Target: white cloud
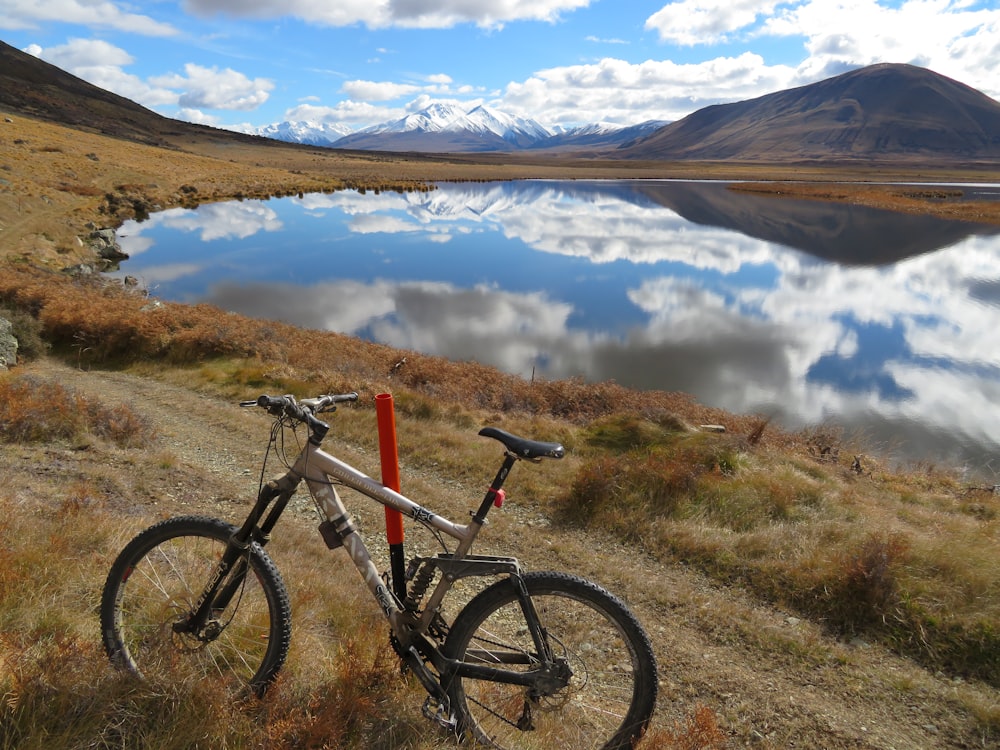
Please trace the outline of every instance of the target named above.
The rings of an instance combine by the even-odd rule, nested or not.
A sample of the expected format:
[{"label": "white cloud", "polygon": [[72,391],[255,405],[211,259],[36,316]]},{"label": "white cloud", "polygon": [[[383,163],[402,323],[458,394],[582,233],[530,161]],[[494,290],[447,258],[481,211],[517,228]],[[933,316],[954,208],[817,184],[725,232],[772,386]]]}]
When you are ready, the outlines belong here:
[{"label": "white cloud", "polygon": [[128,221],[120,229],[122,246],[127,252],[146,251],[153,245],[143,235],[161,226],[182,232],[197,233],[201,241],[206,242],[219,239],[244,239],[260,232],[274,232],[282,229],[283,223],[273,208],[261,201],[234,202],[209,204],[201,207],[197,212],[180,208],[169,209],[152,214],[145,222]]},{"label": "white cloud", "polygon": [[277,18],[291,16],[312,23],[333,26],[347,26],[360,23],[372,28],[392,27],[423,28],[450,28],[460,24],[471,23],[483,28],[498,28],[509,22],[529,20],[554,22],[563,13],[590,5],[590,0],[339,0],[333,3],[326,0],[257,0],[253,3],[242,0],[187,0],[185,7],[192,12],[207,16],[221,13],[238,17]]},{"label": "white cloud", "polygon": [[42,24],[54,22],[79,24],[91,28],[105,28],[149,36],[165,37],[177,34],[177,30],[170,24],[158,21],[148,16],[128,12],[115,3],[106,1],[68,0],[5,0],[0,18],[0,29],[27,29],[36,28]]},{"label": "white cloud", "polygon": [[[699,62],[679,63],[669,59],[635,62],[609,57],[593,63],[542,69],[522,81],[511,82],[495,104],[500,108],[553,125],[601,121],[631,124],[650,119],[676,120],[708,105],[740,101],[826,78],[857,67],[880,62],[902,62],[925,66],[1000,99],[1000,8],[976,9],[977,4],[958,0],[905,0],[896,8],[874,0],[807,0],[782,4],[777,0],[681,0],[668,4],[647,19],[645,28],[657,31],[664,42],[685,45],[713,45],[743,37],[747,51],[732,57],[712,57]],[[800,38],[804,51],[799,65],[775,64],[757,52],[752,40],[764,37]]]},{"label": "white cloud", "polygon": [[102,66],[113,67],[127,66],[134,62],[134,57],[124,50],[104,41],[83,39],[72,39],[67,44],[45,49],[37,45],[31,45],[26,51],[66,70],[74,70],[82,68],[94,68]]},{"label": "white cloud", "polygon": [[564,12],[588,6],[591,0],[395,0],[390,3],[394,22],[400,25],[427,28],[444,28],[467,22],[486,28],[502,27],[506,22],[530,20],[554,22]]},{"label": "white cloud", "polygon": [[953,0],[906,0],[894,8],[874,0],[809,0],[781,10],[761,26],[761,34],[784,37],[802,37],[807,55],[799,69],[804,80],[816,80],[849,68],[880,62],[910,63],[923,66],[971,85],[996,98],[1000,95],[1000,11],[994,4],[985,9],[976,9],[973,3]]},{"label": "white cloud", "polygon": [[217,126],[220,122],[220,118],[205,113],[198,109],[182,108],[175,115],[176,119],[198,124]]},{"label": "white cloud", "polygon": [[162,87],[183,90],[177,101],[182,107],[235,110],[252,110],[266,102],[275,85],[269,79],[261,78],[250,79],[243,74],[228,68],[221,70],[215,67],[208,68],[188,62],[185,66],[185,75],[171,74],[152,78],[151,82]]},{"label": "white cloud", "polygon": [[[1000,10],[993,5],[959,0],[908,0],[891,4],[881,0],[801,0],[785,3],[774,0],[682,0],[668,4],[647,19],[645,28],[657,31],[661,41],[685,46],[708,45],[731,41],[738,36],[746,40],[770,36],[802,40],[803,56],[795,84],[813,82],[851,69],[879,62],[909,63],[924,66],[978,88],[993,97],[1000,97]],[[765,88],[757,93],[770,93]]]},{"label": "white cloud", "polygon": [[134,58],[130,53],[105,41],[92,39],[72,39],[67,44],[49,48],[30,45],[25,51],[102,88],[149,107],[179,106],[183,109],[182,118],[194,122],[209,122],[212,118],[196,110],[207,109],[252,110],[265,102],[274,86],[270,80],[262,78],[250,79],[242,73],[229,69],[208,68],[189,63],[185,66],[185,75],[174,73],[143,79],[126,72],[123,68],[134,63]]},{"label": "white cloud", "polygon": [[395,108],[377,107],[367,103],[348,100],[331,107],[305,104],[287,110],[284,114],[284,120],[292,122],[304,121],[322,123],[347,123],[360,125],[386,121],[402,116],[401,110]]},{"label": "white cloud", "polygon": [[539,71],[525,81],[510,83],[498,103],[501,108],[550,124],[559,123],[569,124],[602,121],[630,124],[649,119],[678,119],[699,108],[722,101],[734,101],[785,88],[796,80],[796,70],[782,65],[769,65],[757,54],[746,52],[735,58],[717,58],[702,63],[688,64],[651,60],[636,64],[613,58],[605,58],[596,63],[553,68]]},{"label": "white cloud", "polygon": [[145,82],[138,77],[125,72],[122,68],[135,62],[133,57],[124,50],[102,40],[72,39],[67,44],[48,48],[31,45],[25,51],[77,76],[99,87],[151,107],[176,104],[179,95],[170,89]]},{"label": "white cloud", "polygon": [[700,44],[713,44],[726,41],[732,33],[754,24],[760,16],[770,16],[779,0],[764,2],[760,0],[681,0],[665,6],[646,21],[645,29],[657,31],[662,41],[688,46]]}]

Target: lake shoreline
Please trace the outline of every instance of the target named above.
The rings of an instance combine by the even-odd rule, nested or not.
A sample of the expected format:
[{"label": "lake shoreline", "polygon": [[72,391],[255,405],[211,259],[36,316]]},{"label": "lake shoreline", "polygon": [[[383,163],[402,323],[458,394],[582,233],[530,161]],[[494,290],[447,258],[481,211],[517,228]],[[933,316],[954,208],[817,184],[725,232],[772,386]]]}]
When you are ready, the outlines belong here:
[{"label": "lake shoreline", "polygon": [[775,180],[734,183],[729,188],[735,191],[784,198],[804,199],[864,206],[914,215],[925,215],[946,219],[1000,225],[1000,200],[988,201],[969,201],[964,199],[964,188],[958,182],[945,185],[930,181],[922,188],[919,183],[893,184],[823,182],[819,183]]},{"label": "lake shoreline", "polygon": [[[912,195],[903,199],[873,187],[871,183],[906,182],[1000,182],[1000,165],[979,164],[939,166],[842,162],[831,164],[765,164],[617,161],[551,156],[499,154],[458,154],[438,155],[340,151],[272,142],[231,143],[211,138],[185,140],[167,147],[131,142],[17,115],[0,123],[0,136],[11,145],[6,154],[0,196],[0,224],[4,240],[0,256],[15,262],[57,269],[96,259],[87,241],[93,228],[117,228],[125,220],[153,210],[238,199],[272,197],[355,188],[361,190],[424,190],[439,182],[539,179],[619,179],[740,180],[748,184],[769,185],[768,191],[778,196],[863,204],[900,211],[1000,224],[1000,203],[973,210],[965,206],[957,217],[951,205]],[[819,183],[836,183],[836,190]]]}]

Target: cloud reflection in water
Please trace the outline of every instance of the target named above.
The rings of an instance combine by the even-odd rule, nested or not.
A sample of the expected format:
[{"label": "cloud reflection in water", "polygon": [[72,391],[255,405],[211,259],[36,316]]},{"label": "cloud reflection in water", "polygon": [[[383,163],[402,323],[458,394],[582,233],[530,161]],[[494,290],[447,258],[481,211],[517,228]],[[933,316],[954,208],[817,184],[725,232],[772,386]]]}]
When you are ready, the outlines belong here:
[{"label": "cloud reflection in water", "polygon": [[[628,386],[687,391],[706,403],[741,412],[764,412],[793,427],[831,420],[886,444],[904,442],[900,452],[985,468],[1000,439],[988,416],[1000,390],[1000,240],[992,228],[816,203],[739,194],[720,185],[663,183],[563,183],[541,182],[446,185],[430,193],[326,194],[277,201],[218,204],[190,212],[169,211],[123,229],[122,247],[137,257],[122,270],[155,282],[158,296],[205,301],[245,314],[360,335],[395,346],[461,360],[475,359],[524,376],[610,378]],[[176,231],[219,242],[185,246]]]}]

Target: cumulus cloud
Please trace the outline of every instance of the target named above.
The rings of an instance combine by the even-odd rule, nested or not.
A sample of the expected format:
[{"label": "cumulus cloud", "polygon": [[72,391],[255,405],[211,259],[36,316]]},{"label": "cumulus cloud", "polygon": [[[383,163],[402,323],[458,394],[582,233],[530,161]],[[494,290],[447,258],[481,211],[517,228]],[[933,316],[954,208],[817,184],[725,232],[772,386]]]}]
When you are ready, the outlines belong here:
[{"label": "cumulus cloud", "polygon": [[158,21],[149,16],[129,12],[116,3],[107,1],[67,0],[47,0],[43,3],[36,0],[9,0],[3,3],[3,11],[0,15],[0,29],[31,29],[50,22],[76,23],[92,28],[103,28],[150,36],[164,37],[178,34],[177,30],[171,24]]},{"label": "cumulus cloud", "polygon": [[951,0],[907,0],[892,4],[879,0],[801,0],[785,3],[769,0],[680,0],[667,4],[646,20],[645,29],[656,31],[663,42],[687,46],[709,46],[741,39],[748,41],[762,37],[778,37],[802,41],[803,59],[797,69],[797,83],[809,83],[861,66],[881,62],[909,63],[924,66],[974,86],[994,97],[1000,95],[1000,9],[977,3]]},{"label": "cumulus cloud", "polygon": [[749,43],[761,36],[801,41],[804,55],[797,65],[774,64],[756,51],[680,64],[670,59],[636,62],[608,57],[596,62],[541,69],[525,79],[509,83],[495,104],[500,108],[534,118],[548,125],[600,121],[631,124],[650,119],[675,120],[708,105],[739,101],[818,80],[875,62],[903,62],[924,66],[978,88],[994,98],[1000,98],[1000,8],[977,9],[976,4],[939,0],[905,0],[896,7],[874,0],[855,0],[850,3],[810,0],[788,3],[754,0],[681,0],[667,4],[646,20],[645,28],[656,32],[664,43],[710,48],[741,39]]},{"label": "cumulus cloud", "polygon": [[711,44],[727,41],[732,33],[752,25],[762,16],[771,16],[778,1],[764,2],[757,0],[681,0],[665,6],[646,21],[645,29],[657,31],[661,40],[682,45]]},{"label": "cumulus cloud", "polygon": [[346,100],[332,106],[323,106],[308,104],[299,105],[288,110],[284,113],[284,119],[291,122],[304,121],[331,124],[343,123],[348,124],[366,124],[398,118],[401,114],[397,108],[377,107],[365,102]]},{"label": "cumulus cloud", "polygon": [[275,85],[268,79],[260,78],[251,79],[243,74],[228,68],[223,70],[191,64],[185,65],[184,74],[173,73],[152,77],[146,80],[126,72],[124,68],[134,63],[134,57],[126,51],[105,41],[94,39],[72,39],[67,44],[48,48],[32,45],[23,50],[95,85],[149,107],[180,106],[180,118],[193,122],[213,122],[216,118],[199,111],[203,109],[252,110],[265,102]]},{"label": "cumulus cloud", "polygon": [[803,77],[814,80],[854,67],[885,61],[917,64],[966,82],[995,97],[1000,96],[1000,83],[997,74],[1000,70],[1000,7],[976,8],[976,4],[943,0],[906,0],[897,6],[881,3],[876,0],[855,0],[849,4],[810,0],[781,8],[761,25],[760,34],[803,39],[806,56],[800,68]]},{"label": "cumulus cloud", "polygon": [[198,109],[182,108],[175,115],[176,119],[197,124],[216,126],[220,124],[220,118],[216,116],[207,114]]},{"label": "cumulus cloud", "polygon": [[650,60],[636,64],[616,58],[605,58],[595,63],[553,68],[539,71],[525,81],[509,83],[501,98],[499,107],[549,123],[573,123],[603,121],[630,124],[651,119],[678,119],[701,107],[721,101],[734,101],[785,88],[796,79],[796,70],[785,65],[768,65],[759,54],[745,52],[737,57],[717,58],[701,63],[680,64],[667,60],[662,61]]},{"label": "cumulus cloud", "polygon": [[264,103],[275,85],[269,79],[261,78],[250,79],[243,74],[228,68],[221,70],[215,67],[209,68],[189,63],[184,66],[185,74],[169,74],[151,79],[154,84],[169,88],[182,90],[177,102],[183,107],[235,110],[252,110]]},{"label": "cumulus cloud", "polygon": [[133,64],[134,59],[128,52],[105,41],[89,39],[72,39],[66,44],[44,49],[37,45],[31,45],[24,50],[99,87],[151,107],[177,104],[178,94],[166,87],[152,84],[124,71],[123,67]]},{"label": "cumulus cloud", "polygon": [[446,28],[461,23],[473,23],[479,26],[489,28],[502,27],[506,22],[529,20],[553,22],[564,12],[575,10],[589,5],[590,0],[392,0],[389,5],[394,22],[400,25],[427,28]]},{"label": "cumulus cloud", "polygon": [[197,212],[179,208],[170,209],[152,214],[147,221],[141,222],[130,220],[123,224],[120,236],[121,247],[131,254],[148,250],[153,245],[147,235],[162,227],[180,232],[197,234],[202,243],[220,239],[245,239],[259,232],[274,232],[283,229],[283,223],[273,208],[261,201],[236,202],[211,204],[204,206]]},{"label": "cumulus cloud", "polygon": [[484,28],[498,28],[509,22],[528,20],[555,22],[562,13],[588,6],[591,0],[339,0],[335,3],[324,0],[257,0],[251,3],[240,0],[187,0],[184,7],[194,13],[209,16],[221,13],[234,16],[264,18],[292,16],[308,22],[332,26],[344,26],[362,24],[372,28],[392,27],[425,28],[449,28],[460,24],[471,23]]}]

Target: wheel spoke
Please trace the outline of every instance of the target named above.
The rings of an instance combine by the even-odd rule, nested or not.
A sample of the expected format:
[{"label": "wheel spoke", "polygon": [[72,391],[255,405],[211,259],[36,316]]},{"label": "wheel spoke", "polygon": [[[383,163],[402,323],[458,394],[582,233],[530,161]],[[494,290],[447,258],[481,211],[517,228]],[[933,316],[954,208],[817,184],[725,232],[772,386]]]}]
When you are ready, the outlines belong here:
[{"label": "wheel spoke", "polygon": [[[631,613],[620,602],[600,588],[573,576],[540,573],[526,575],[524,579],[555,662],[546,666],[539,659],[514,586],[500,582],[477,596],[455,620],[444,649],[454,658],[520,672],[542,669],[539,674],[547,674],[537,689],[479,679],[456,677],[449,690],[463,730],[483,743],[498,748],[629,748],[644,729],[655,705],[656,671],[649,641]],[[569,677],[557,690],[551,676],[565,672]]]},{"label": "wheel spoke", "polygon": [[201,679],[209,676],[222,679],[233,692],[263,686],[277,673],[287,652],[290,625],[287,591],[271,561],[256,544],[249,547],[241,572],[242,579],[224,611],[214,612],[214,617],[196,632],[176,632],[173,625],[189,614],[216,569],[235,528],[221,521],[199,517],[182,517],[162,522],[139,535],[123,551],[110,572],[102,601],[102,629],[106,648],[117,664],[149,680]]}]

